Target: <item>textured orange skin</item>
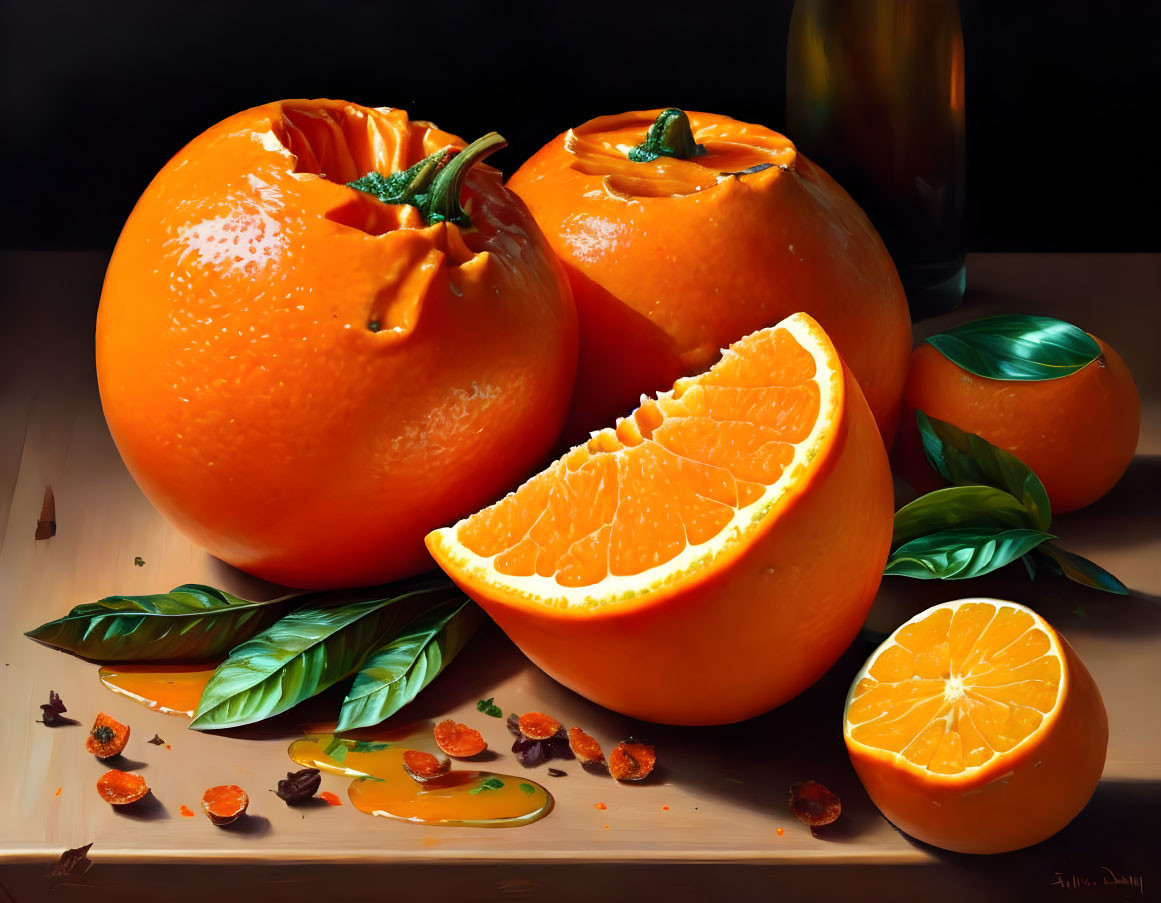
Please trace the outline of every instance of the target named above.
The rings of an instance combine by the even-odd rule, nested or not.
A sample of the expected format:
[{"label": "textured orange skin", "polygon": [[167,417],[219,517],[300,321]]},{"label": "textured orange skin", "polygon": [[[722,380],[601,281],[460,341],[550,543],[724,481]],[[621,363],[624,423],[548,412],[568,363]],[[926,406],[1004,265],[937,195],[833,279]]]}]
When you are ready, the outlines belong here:
[{"label": "textured orange skin", "polygon": [[[396,111],[372,110],[334,100],[276,102],[237,114],[204,132],[167,164],[146,190],[121,233],[105,279],[96,330],[97,372],[106,421],[130,472],[154,505],[195,541],[230,564],[277,583],[312,588],[375,584],[429,569],[424,533],[490,502],[535,469],[558,435],[575,373],[576,315],[563,273],[527,210],[490,166],[473,166],[464,191],[475,229],[423,224],[414,208],[387,205],[342,184],[375,166],[397,171],[460,139]],[[337,150],[324,160],[330,179],[292,173],[296,158],[278,148],[296,131],[287,113],[326,132],[327,115],[342,125],[326,139],[354,149],[356,162]],[[371,319],[383,320],[380,332],[367,329]],[[378,153],[367,136],[377,130]]]},{"label": "textured orange skin", "polygon": [[941,848],[964,853],[996,853],[1020,849],[1042,841],[1065,827],[1086,805],[1099,782],[1106,756],[1108,733],[1107,715],[1096,683],[1067,641],[1057,635],[1064,653],[1063,701],[1052,724],[1034,741],[995,757],[969,779],[913,771],[894,767],[889,756],[846,742],[853,766],[873,802],[892,823],[915,838]]},{"label": "textured orange skin", "polygon": [[1138,441],[1140,416],[1138,391],[1120,354],[1098,338],[1102,356],[1072,376],[1042,381],[991,380],[967,373],[925,342],[913,351],[905,391],[904,412],[895,456],[900,472],[922,490],[938,485],[938,478],[923,457],[914,414],[915,409],[977,435],[1017,456],[1037,474],[1045,486],[1054,515],[1075,510],[1097,501],[1115,485],[1132,461]]},{"label": "textured orange skin", "polygon": [[[525,200],[569,274],[581,324],[578,380],[566,435],[574,441],[635,408],[640,396],[668,388],[677,377],[705,371],[731,342],[802,310],[818,320],[859,382],[884,437],[894,437],[912,337],[907,303],[892,261],[867,217],[842,188],[777,132],[723,116],[689,112],[693,130],[711,127],[726,141],[766,148],[781,165],[681,196],[637,198],[630,202],[605,189],[603,176],[574,169],[575,155],[565,149],[567,132],[543,147],[510,178],[508,185]],[[596,135],[636,126],[641,141],[660,109],[602,117],[577,128]],[[638,164],[642,178],[651,178],[651,164]]]},{"label": "textured orange skin", "polygon": [[774,507],[777,520],[722,553],[712,566],[639,598],[587,611],[550,609],[521,599],[448,568],[449,575],[475,600],[534,663],[559,682],[602,706],[635,717],[668,724],[705,725],[738,722],[783,704],[818,680],[856,636],[876,595],[889,548],[893,509],[892,483],[885,453],[871,413],[849,371],[844,367],[844,395],[835,429],[812,479],[795,488]]}]

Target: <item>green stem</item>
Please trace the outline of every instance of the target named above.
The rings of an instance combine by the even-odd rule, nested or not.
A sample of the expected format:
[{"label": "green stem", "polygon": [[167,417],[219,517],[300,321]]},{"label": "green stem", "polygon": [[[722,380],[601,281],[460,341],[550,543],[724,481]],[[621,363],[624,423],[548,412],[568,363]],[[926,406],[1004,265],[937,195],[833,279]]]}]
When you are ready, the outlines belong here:
[{"label": "green stem", "polygon": [[651,162],[662,156],[685,159],[706,154],[705,147],[696,143],[688,116],[685,112],[677,108],[669,108],[660,114],[648,130],[645,141],[630,150],[627,157],[633,162]]},{"label": "green stem", "polygon": [[466,176],[471,167],[507,145],[506,139],[496,132],[491,132],[477,139],[461,150],[444,166],[440,169],[431,186],[429,202],[425,218],[429,225],[445,221],[464,227],[471,226],[470,218],[459,202]]}]

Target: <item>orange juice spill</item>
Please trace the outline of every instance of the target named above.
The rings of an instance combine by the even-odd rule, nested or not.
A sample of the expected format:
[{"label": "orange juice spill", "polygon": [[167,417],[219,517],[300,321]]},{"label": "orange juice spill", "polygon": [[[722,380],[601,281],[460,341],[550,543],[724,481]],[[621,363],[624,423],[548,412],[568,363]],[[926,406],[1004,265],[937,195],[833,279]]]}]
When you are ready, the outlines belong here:
[{"label": "orange juice spill", "polygon": [[531,823],[547,815],[554,802],[545,787],[520,777],[475,770],[453,770],[440,778],[421,783],[410,777],[403,768],[403,753],[410,749],[436,753],[430,725],[402,736],[381,734],[380,738],[356,740],[336,737],[332,734],[312,734],[291,744],[288,751],[291,759],[300,765],[354,778],[348,789],[348,796],[354,807],[367,814],[435,825],[486,827],[513,827]]},{"label": "orange juice spill", "polygon": [[165,666],[125,664],[100,668],[99,679],[104,686],[114,692],[128,697],[152,710],[167,714],[183,715],[192,718],[206,684],[214,672],[216,666],[197,665],[193,666],[169,665]]}]

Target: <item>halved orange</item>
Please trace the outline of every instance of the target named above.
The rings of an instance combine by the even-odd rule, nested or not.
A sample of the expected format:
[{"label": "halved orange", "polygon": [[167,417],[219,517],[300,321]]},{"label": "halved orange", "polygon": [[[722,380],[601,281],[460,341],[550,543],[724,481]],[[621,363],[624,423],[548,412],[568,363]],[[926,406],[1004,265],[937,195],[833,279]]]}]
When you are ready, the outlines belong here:
[{"label": "halved orange", "polygon": [[708,372],[680,381],[566,455],[494,505],[427,537],[428,547],[443,569],[492,616],[529,658],[557,680],[603,706],[642,718],[676,724],[728,723],[755,715],[791,699],[829,668],[858,631],[876,592],[888,550],[892,518],[892,487],[887,461],[867,404],[822,329],[806,314],[797,314],[736,342]]},{"label": "halved orange", "polygon": [[989,599],[964,599],[933,606],[901,626],[874,652],[854,680],[845,708],[844,734],[850,758],[871,799],[892,823],[915,838],[945,849],[970,853],[1004,852],[1035,844],[1062,829],[1083,809],[1098,784],[1105,760],[1108,734],[1107,716],[1097,686],[1072,648],[1041,616],[1019,604]]}]

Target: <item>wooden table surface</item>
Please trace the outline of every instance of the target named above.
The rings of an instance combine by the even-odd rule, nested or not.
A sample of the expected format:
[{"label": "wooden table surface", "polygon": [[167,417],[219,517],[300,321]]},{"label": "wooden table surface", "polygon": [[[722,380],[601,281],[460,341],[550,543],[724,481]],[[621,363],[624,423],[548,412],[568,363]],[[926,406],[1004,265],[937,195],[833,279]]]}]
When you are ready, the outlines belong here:
[{"label": "wooden table surface", "polygon": [[[840,720],[847,685],[871,647],[859,640],[819,684],[781,709],[744,724],[710,730],[646,726],[595,707],[541,675],[493,626],[484,631],[401,720],[452,716],[482,727],[490,746],[503,752],[493,768],[519,774],[503,724],[477,714],[474,701],[491,695],[507,711],[545,710],[608,741],[634,733],[654,740],[662,763],[656,779],[643,786],[620,786],[566,763],[567,777],[552,779],[531,771],[557,798],[553,814],[529,827],[499,830],[421,826],[363,816],[350,805],[292,810],[267,791],[293,766],[284,750],[304,719],[334,714],[333,696],[255,728],[215,734],[187,731],[184,720],[151,712],[98,686],[95,665],[39,646],[21,633],[82,603],[108,595],[160,592],[184,582],[207,583],[251,599],[284,592],[219,563],[175,531],[143,498],[121,463],[101,416],[92,358],[93,324],[106,258],[95,254],[0,252],[0,557],[0,736],[8,754],[0,798],[0,901],[248,899],[495,899],[618,900],[658,894],[677,901],[714,896],[892,900],[930,892],[946,899],[1135,899],[1161,893],[1161,868],[1155,851],[1161,798],[1161,353],[1161,255],[976,254],[969,257],[969,293],[959,311],[917,327],[922,336],[964,319],[1011,310],[1062,316],[1103,337],[1122,352],[1142,390],[1142,434],[1137,456],[1123,480],[1103,501],[1054,523],[1062,544],[1112,570],[1133,590],[1128,598],[1105,595],[1046,576],[1031,584],[1018,567],[964,584],[885,578],[867,626],[886,631],[935,602],[977,594],[1013,599],[1038,609],[1071,640],[1101,687],[1111,724],[1105,776],[1088,808],[1063,833],[1030,850],[986,858],[947,854],[897,833],[870,804],[845,757]],[[118,814],[93,792],[102,766],[82,750],[85,727],[100,709],[133,725],[129,755],[149,781],[159,805],[144,818]],[[844,800],[843,819],[816,837],[786,811],[787,786],[801,777],[822,780]],[[253,816],[242,830],[219,830],[202,817],[178,818],[179,805],[196,807],[205,786],[239,783],[251,792]],[[91,842],[94,867],[83,879],[49,879],[48,870],[64,849]],[[50,689],[58,691],[82,726],[48,729],[35,721]],[[54,487],[58,532],[47,541],[33,539],[45,484]],[[324,775],[324,785],[345,800],[346,780]],[[144,744],[156,731],[171,747]]]}]

